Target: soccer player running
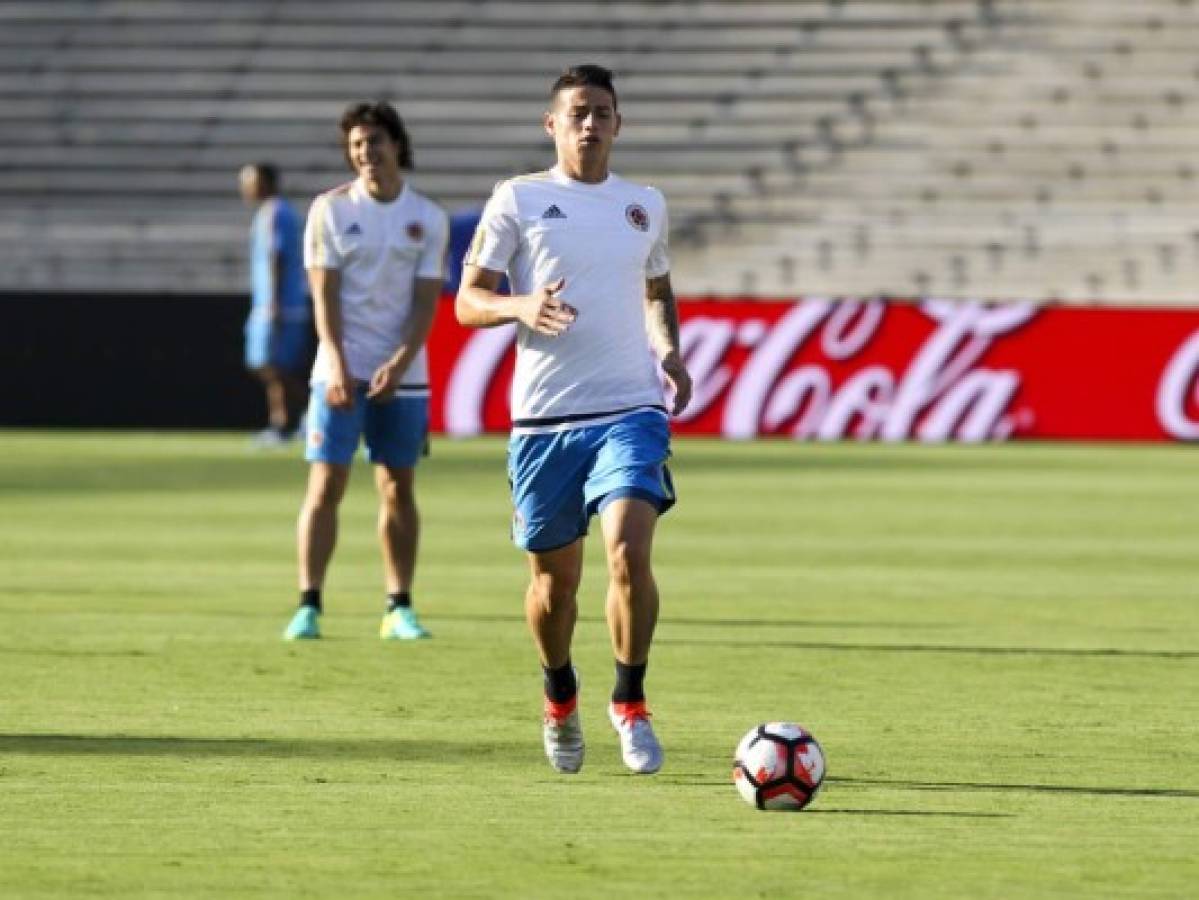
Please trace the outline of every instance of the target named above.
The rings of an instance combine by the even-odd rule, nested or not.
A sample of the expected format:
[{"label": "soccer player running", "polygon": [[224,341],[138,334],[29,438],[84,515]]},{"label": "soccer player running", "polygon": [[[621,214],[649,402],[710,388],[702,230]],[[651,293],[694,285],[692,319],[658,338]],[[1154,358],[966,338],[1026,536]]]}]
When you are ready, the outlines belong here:
[{"label": "soccer player running", "polygon": [[[578,772],[585,750],[577,703],[579,682],[570,657],[585,539],[590,517],[598,512],[608,560],[607,615],[617,674],[608,714],[619,736],[625,765],[636,773],[656,773],[664,758],[646,707],[644,681],[659,602],[650,559],[656,521],[676,500],[666,463],[671,438],[660,371],[672,389],[672,412],[683,411],[691,394],[691,379],[680,356],[677,311],[669,277],[666,204],[659,190],[625,181],[609,171],[609,156],[621,122],[610,71],[587,64],[566,70],[554,83],[543,125],[555,144],[558,165],[548,171],[501,182],[489,200],[471,248],[456,305],[458,321],[473,328],[517,323],[517,360],[512,393],[513,429],[507,458],[514,503],[513,540],[528,553],[531,579],[526,596],[526,617],[545,670],[544,747],[551,764],[560,772]],[[512,296],[496,293],[505,270],[512,286]]]},{"label": "soccer player running", "polygon": [[250,240],[251,310],[245,325],[245,365],[263,384],[266,396],[269,427],[256,435],[256,444],[266,447],[281,445],[292,437],[289,427],[294,407],[298,406],[303,396],[302,371],[309,363],[309,302],[304,279],[299,218],[290,204],[280,196],[280,180],[277,168],[268,162],[245,165],[239,172],[239,191],[244,203],[254,211]]},{"label": "soccer player running", "polygon": [[428,384],[425,348],[442,282],[449,222],[443,210],[407,185],[401,170],[412,168],[412,147],[400,117],[387,102],[351,104],[339,120],[344,154],[357,179],[316,197],[309,212],[303,245],[320,343],[311,378],[306,457],[311,464],[307,492],[298,522],[300,605],[283,634],[288,640],[320,637],[321,591],[337,537],[337,515],[360,439],[364,437],[380,498],[378,525],[388,600],[379,635],[386,640],[429,637],[412,608],[411,593],[420,525],[414,494],[414,469],[427,444]]}]

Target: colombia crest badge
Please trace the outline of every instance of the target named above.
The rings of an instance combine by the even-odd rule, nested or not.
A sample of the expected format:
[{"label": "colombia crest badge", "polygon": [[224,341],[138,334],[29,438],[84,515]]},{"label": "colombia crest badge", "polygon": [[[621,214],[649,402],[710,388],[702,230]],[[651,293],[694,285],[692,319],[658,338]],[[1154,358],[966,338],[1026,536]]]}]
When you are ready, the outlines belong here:
[{"label": "colombia crest badge", "polygon": [[644,207],[639,204],[634,203],[626,207],[625,213],[627,222],[634,228],[642,232],[648,232],[650,224],[649,214]]}]

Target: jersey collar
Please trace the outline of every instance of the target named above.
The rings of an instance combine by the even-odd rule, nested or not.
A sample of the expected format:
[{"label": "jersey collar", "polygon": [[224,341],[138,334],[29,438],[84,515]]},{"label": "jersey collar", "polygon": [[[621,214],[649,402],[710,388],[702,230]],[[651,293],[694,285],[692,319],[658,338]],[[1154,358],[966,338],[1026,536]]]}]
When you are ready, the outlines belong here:
[{"label": "jersey collar", "polygon": [[380,201],[371,196],[366,189],[362,177],[356,177],[352,185],[352,190],[357,193],[359,198],[381,206],[389,207],[401,204],[407,199],[409,192],[409,184],[406,178],[402,182],[400,191],[394,199],[390,201]]},{"label": "jersey collar", "polygon": [[550,175],[557,183],[571,186],[586,190],[595,190],[604,188],[611,185],[615,179],[615,175],[610,170],[603,182],[595,183],[591,183],[579,181],[572,178],[563,173],[559,166],[556,165],[549,170]]}]

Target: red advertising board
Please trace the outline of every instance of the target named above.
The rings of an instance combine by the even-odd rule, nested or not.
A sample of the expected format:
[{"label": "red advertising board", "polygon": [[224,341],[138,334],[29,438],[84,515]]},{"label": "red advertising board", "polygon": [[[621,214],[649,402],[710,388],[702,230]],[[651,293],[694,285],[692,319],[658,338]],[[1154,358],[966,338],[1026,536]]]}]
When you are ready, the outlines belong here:
[{"label": "red advertising board", "polygon": [[[680,301],[682,345],[696,387],[690,407],[675,421],[676,434],[723,435],[741,440],[766,435],[812,439],[971,441],[1014,439],[1199,440],[1199,311],[941,302],[837,301],[815,298],[796,301]],[[507,431],[514,333],[511,327],[475,331],[457,326],[449,303],[441,309],[430,342],[434,430],[458,435]]]}]

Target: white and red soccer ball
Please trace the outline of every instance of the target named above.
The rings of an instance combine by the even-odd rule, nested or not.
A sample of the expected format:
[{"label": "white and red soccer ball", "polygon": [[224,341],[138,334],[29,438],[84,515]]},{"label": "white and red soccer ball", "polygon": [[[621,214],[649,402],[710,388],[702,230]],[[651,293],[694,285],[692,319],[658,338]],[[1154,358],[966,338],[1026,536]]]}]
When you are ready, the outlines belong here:
[{"label": "white and red soccer ball", "polygon": [[733,780],[741,796],[749,803],[762,810],[801,810],[811,802],[821,786],[825,772],[824,754],[816,739],[802,727],[794,723],[772,722],[756,726],[743,737],[736,749],[733,770]]}]

